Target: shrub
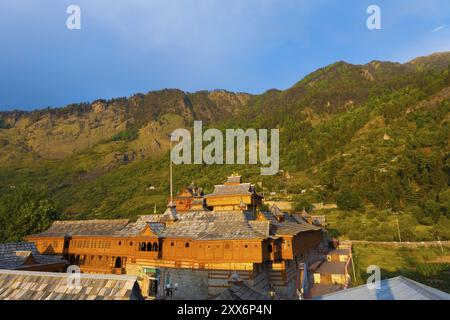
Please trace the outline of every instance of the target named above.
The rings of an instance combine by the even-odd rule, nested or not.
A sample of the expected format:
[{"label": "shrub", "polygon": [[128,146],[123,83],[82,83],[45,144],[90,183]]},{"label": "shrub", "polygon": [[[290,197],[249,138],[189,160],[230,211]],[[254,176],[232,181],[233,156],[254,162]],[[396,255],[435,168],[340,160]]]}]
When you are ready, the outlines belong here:
[{"label": "shrub", "polygon": [[341,191],[336,197],[337,207],[343,210],[355,210],[362,209],[363,206],[361,198],[356,193],[349,191]]}]

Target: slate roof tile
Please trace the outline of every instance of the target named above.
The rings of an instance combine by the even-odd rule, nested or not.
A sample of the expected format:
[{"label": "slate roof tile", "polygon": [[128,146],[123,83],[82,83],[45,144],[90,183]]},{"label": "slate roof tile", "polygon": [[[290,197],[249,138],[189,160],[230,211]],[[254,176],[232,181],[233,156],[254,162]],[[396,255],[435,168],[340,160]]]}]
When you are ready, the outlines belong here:
[{"label": "slate roof tile", "polygon": [[[60,256],[48,255],[44,255],[40,254],[36,247],[34,243],[28,242],[18,242],[14,243],[6,243],[0,244],[0,269],[17,269],[25,267],[29,267],[39,265],[46,265],[62,263],[67,263]],[[32,258],[35,264],[30,264],[24,265],[28,258]],[[30,253],[24,256],[23,252],[28,252]]]},{"label": "slate roof tile", "polygon": [[[0,288],[7,288],[6,290],[0,289],[0,300],[8,299],[17,300],[74,300],[95,299],[99,300],[110,299],[128,300],[132,298],[132,293],[138,297],[141,297],[137,282],[137,277],[133,276],[113,275],[80,274],[80,284],[81,288],[70,288],[68,278],[71,274],[63,273],[58,273],[27,271],[7,270],[0,270]],[[43,289],[41,284],[47,284]]]},{"label": "slate roof tile", "polygon": [[122,229],[129,224],[130,221],[127,219],[113,219],[109,220],[82,220],[72,221],[68,220],[64,221],[54,221],[50,228],[43,232],[39,234],[33,235],[34,236],[60,237],[78,235],[93,236],[110,235],[117,231]]}]

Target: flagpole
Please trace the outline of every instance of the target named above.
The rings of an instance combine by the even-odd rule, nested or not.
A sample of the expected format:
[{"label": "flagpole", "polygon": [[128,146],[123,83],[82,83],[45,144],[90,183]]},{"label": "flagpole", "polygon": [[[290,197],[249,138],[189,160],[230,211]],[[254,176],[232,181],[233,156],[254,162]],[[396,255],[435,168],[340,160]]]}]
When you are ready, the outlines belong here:
[{"label": "flagpole", "polygon": [[172,152],[171,154],[172,148],[172,134],[169,135],[170,139],[170,151],[169,149],[170,155],[170,201],[169,206],[172,207],[173,207],[173,177],[172,160]]}]

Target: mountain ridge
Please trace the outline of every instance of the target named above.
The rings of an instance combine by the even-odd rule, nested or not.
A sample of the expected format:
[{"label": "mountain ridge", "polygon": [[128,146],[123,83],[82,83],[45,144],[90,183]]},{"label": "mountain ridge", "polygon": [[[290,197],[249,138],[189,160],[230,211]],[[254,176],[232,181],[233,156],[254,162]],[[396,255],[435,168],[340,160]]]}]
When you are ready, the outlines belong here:
[{"label": "mountain ridge", "polygon": [[[280,128],[281,172],[273,177],[259,177],[259,166],[219,166],[187,165],[175,168],[175,188],[179,189],[193,181],[209,190],[231,172],[240,171],[245,179],[256,183],[263,192],[276,192],[301,203],[353,203],[347,210],[392,210],[406,212],[410,226],[420,226],[415,232],[426,238],[433,232],[440,232],[441,238],[450,238],[443,227],[450,223],[450,154],[449,149],[450,67],[450,52],[414,59],[404,64],[374,61],[361,66],[338,62],[313,72],[286,90],[269,90],[258,96],[221,90],[187,93],[177,89],[169,89],[134,95],[128,98],[119,98],[72,105],[64,108],[26,112],[0,113],[0,187],[0,194],[11,192],[10,186],[19,186],[25,182],[34,187],[45,187],[65,218],[130,217],[153,211],[154,207],[164,208],[167,200],[167,168],[168,135],[174,128],[191,128],[193,120],[203,120],[205,126],[224,128]],[[348,197],[353,201],[340,201]]]}]

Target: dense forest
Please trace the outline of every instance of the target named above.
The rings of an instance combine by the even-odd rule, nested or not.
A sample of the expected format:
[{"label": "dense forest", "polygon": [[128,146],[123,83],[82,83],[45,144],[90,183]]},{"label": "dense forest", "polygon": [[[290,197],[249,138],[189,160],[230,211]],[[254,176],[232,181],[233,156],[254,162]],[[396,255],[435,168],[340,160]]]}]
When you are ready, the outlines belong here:
[{"label": "dense forest", "polygon": [[336,203],[339,209],[313,212],[330,215],[334,235],[357,239],[380,240],[397,240],[395,221],[399,219],[405,241],[450,239],[450,151],[448,146],[450,134],[450,52],[416,59],[406,64],[374,61],[362,66],[338,62],[312,73],[286,91],[270,90],[260,95],[251,95],[220,90],[190,93],[169,89],[122,98],[77,104],[58,109],[46,109],[29,112],[0,112],[0,241],[14,241],[26,234],[42,230],[54,218],[70,219],[132,217],[153,212],[155,206],[162,212],[167,201],[168,187],[168,133],[180,126],[192,128],[193,120],[203,120],[206,126],[218,128],[280,128],[280,173],[275,176],[259,176],[259,165],[175,165],[174,177],[176,189],[181,189],[192,181],[209,191],[234,170],[256,184],[260,192],[276,194],[271,198],[294,201],[296,210],[315,210],[313,203]]}]

